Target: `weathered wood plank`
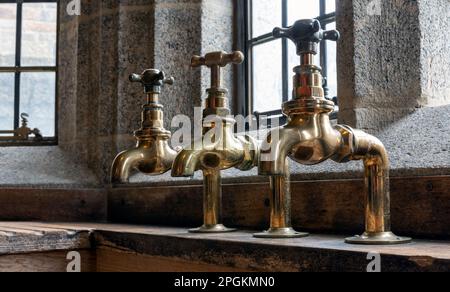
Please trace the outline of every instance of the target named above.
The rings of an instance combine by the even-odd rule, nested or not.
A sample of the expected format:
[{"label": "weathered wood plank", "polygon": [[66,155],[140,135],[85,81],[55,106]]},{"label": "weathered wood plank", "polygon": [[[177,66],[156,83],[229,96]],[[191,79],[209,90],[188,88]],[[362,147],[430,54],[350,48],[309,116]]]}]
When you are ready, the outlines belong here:
[{"label": "weathered wood plank", "polygon": [[151,256],[143,254],[138,254],[134,252],[125,251],[113,248],[101,246],[97,250],[97,272],[248,272],[249,270],[227,267],[209,264],[195,262],[187,260],[175,260],[167,257]]},{"label": "weathered wood plank", "polygon": [[[159,234],[156,228],[144,234],[116,232],[101,230],[95,233],[96,242],[101,251],[103,247],[135,253],[139,256],[144,255],[150,259],[134,266],[138,269],[146,269],[158,271],[158,267],[151,266],[159,259],[163,260],[161,269],[165,272],[164,263],[181,263],[177,267],[184,271],[209,271],[210,267],[216,266],[217,270],[234,270],[272,272],[295,272],[340,271],[365,272],[369,263],[367,259],[368,254],[376,252],[381,255],[381,269],[386,272],[397,271],[412,272],[439,271],[450,272],[450,242],[428,242],[416,241],[410,245],[373,247],[348,245],[343,242],[343,238],[336,236],[321,236],[315,235],[308,238],[287,240],[267,240],[253,239],[250,232],[238,232],[229,234],[209,235],[188,234],[185,230],[173,229],[173,235]],[[116,268],[125,269],[132,269],[133,265],[128,263],[130,259],[124,259],[122,263],[120,259],[108,265],[109,270]],[[190,263],[194,266],[191,270],[183,263]]]},{"label": "weathered wood plank", "polygon": [[34,189],[0,188],[0,220],[7,221],[35,221],[33,220],[66,222],[75,221],[106,221],[106,213],[107,191],[100,189]]},{"label": "weathered wood plank", "polygon": [[[66,259],[67,251],[55,251],[53,252],[39,253],[12,255],[6,255],[0,256],[0,272],[66,272],[69,261]],[[96,272],[96,258],[95,251],[87,250],[79,250],[81,257],[81,272]]]},{"label": "weathered wood plank", "polygon": [[[450,242],[440,241],[424,241],[416,240],[410,244],[398,246],[359,246],[344,244],[342,236],[316,235],[307,238],[284,240],[254,239],[251,232],[242,231],[226,234],[191,234],[184,228],[85,223],[74,224],[64,223],[54,223],[49,225],[42,223],[1,223],[0,227],[17,231],[12,237],[4,238],[0,235],[0,271],[65,271],[68,262],[66,259],[67,251],[91,249],[92,253],[82,255],[82,269],[104,271],[166,271],[189,272],[218,271],[222,272],[239,271],[356,271],[365,272],[368,263],[366,254],[376,252],[381,255],[382,271],[450,271]],[[65,230],[78,231],[77,235],[92,234],[87,240],[73,241]],[[48,229],[42,236],[19,233],[23,230],[43,230]]]},{"label": "weathered wood plank", "polygon": [[[350,180],[310,181],[292,182],[292,210],[294,226],[300,229],[320,233],[341,233],[356,234],[362,232],[364,224],[364,187],[363,180]],[[395,231],[400,234],[416,237],[450,239],[450,180],[450,176],[440,176],[438,177],[404,177],[391,179],[392,226]],[[110,190],[108,198],[108,211],[109,219],[114,222],[180,226],[196,226],[202,223],[202,186],[184,186],[166,187],[136,188],[118,188]],[[269,183],[244,184],[225,185],[223,192],[223,207],[224,221],[229,225],[251,229],[265,229],[269,221]]]},{"label": "weathered wood plank", "polygon": [[64,230],[63,229],[59,230],[49,228],[41,227],[26,226],[26,223],[0,223],[0,255],[11,254],[28,253],[43,252],[61,250],[68,250],[87,249],[91,248],[91,231],[87,230],[82,231]]}]

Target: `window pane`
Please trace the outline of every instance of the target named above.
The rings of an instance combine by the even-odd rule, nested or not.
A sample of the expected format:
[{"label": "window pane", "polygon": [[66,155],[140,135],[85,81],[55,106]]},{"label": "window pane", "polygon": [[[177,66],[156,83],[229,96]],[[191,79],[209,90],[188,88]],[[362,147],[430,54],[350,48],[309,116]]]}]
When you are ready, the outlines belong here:
[{"label": "window pane", "polygon": [[55,136],[55,73],[41,73],[22,73],[21,80],[20,113],[24,112],[29,114],[29,128],[37,128],[40,130],[44,137],[51,137]]},{"label": "window pane", "polygon": [[[329,92],[329,98],[332,98],[337,96],[337,60],[336,62],[337,47],[336,42],[331,41],[327,41],[327,80]],[[328,30],[336,29],[336,23],[334,23],[327,25],[326,28]]]},{"label": "window pane", "polygon": [[23,3],[23,20],[22,43],[22,66],[55,66],[56,62],[56,35],[57,7],[56,3]]},{"label": "window pane", "polygon": [[0,66],[15,66],[15,51],[16,29],[16,4],[0,4]]},{"label": "window pane", "polygon": [[282,0],[252,0],[252,23],[253,37],[257,37],[272,32],[275,27],[280,27],[282,24]]},{"label": "window pane", "polygon": [[276,110],[281,108],[282,100],[282,44],[280,40],[278,40],[256,46],[253,51],[253,89],[254,111],[264,112],[269,111]]},{"label": "window pane", "polygon": [[0,73],[0,130],[14,130],[14,85],[15,73]]},{"label": "window pane", "polygon": [[320,14],[320,0],[288,0],[288,22],[291,26],[295,21],[302,19],[309,19],[318,17]]},{"label": "window pane", "polygon": [[336,11],[336,0],[326,0],[326,11],[327,15],[328,13],[332,13]]}]

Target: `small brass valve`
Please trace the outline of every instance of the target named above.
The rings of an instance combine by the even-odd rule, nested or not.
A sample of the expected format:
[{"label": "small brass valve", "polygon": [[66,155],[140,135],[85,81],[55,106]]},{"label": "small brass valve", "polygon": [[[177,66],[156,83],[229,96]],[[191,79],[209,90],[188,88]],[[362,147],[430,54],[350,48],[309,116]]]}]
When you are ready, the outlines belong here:
[{"label": "small brass valve", "polygon": [[207,89],[208,96],[205,101],[204,110],[204,117],[211,115],[216,115],[224,117],[231,114],[229,107],[227,95],[228,95],[228,90],[222,87],[222,76],[221,68],[225,67],[230,64],[241,64],[244,60],[244,56],[242,52],[236,51],[230,54],[222,51],[220,52],[214,52],[206,54],[204,57],[198,56],[194,56],[191,60],[191,67],[195,68],[203,66],[210,68],[211,72],[211,84],[209,89]]},{"label": "small brass valve", "polygon": [[141,122],[141,128],[134,133],[137,143],[136,148],[123,152],[117,156],[113,164],[112,171],[112,183],[128,183],[132,171],[138,171],[148,175],[158,175],[163,174],[170,170],[174,159],[178,153],[168,145],[172,134],[164,128],[163,121],[163,105],[159,103],[159,96],[161,92],[161,87],[165,85],[172,85],[175,80],[171,77],[167,78],[164,72],[154,69],[149,69],[140,74],[134,74],[130,75],[130,81],[140,83],[143,85],[147,100],[143,107]]}]

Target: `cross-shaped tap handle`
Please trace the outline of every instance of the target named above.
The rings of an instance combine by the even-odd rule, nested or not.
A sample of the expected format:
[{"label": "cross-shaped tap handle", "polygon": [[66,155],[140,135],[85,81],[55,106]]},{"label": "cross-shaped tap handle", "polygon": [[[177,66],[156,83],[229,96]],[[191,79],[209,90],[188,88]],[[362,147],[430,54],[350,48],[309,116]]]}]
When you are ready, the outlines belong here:
[{"label": "cross-shaped tap handle", "polygon": [[295,22],[293,26],[286,28],[275,28],[272,35],[276,38],[289,38],[296,44],[297,50],[298,55],[310,53],[311,54],[318,54],[318,45],[322,40],[326,40],[337,41],[340,37],[340,33],[336,30],[332,30],[326,31],[322,30],[320,22],[316,19],[306,19]]},{"label": "cross-shaped tap handle", "polygon": [[239,51],[235,51],[229,54],[225,52],[222,51],[218,52],[207,53],[204,57],[198,56],[193,56],[191,63],[191,67],[198,67],[205,66],[211,69],[211,88],[217,89],[221,88],[221,67],[225,67],[229,64],[241,64],[244,60],[244,54]]},{"label": "cross-shaped tap handle", "polygon": [[152,92],[157,93],[161,93],[161,88],[164,84],[173,85],[174,83],[174,77],[166,77],[165,73],[159,70],[155,69],[147,69],[141,74],[131,74],[128,79],[132,82],[137,82],[143,84],[145,93],[150,93]]}]

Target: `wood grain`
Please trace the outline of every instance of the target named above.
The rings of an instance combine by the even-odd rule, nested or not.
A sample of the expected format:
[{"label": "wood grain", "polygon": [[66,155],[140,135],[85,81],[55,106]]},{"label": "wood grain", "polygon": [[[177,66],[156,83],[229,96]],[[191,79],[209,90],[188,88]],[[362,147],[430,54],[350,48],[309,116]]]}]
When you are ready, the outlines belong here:
[{"label": "wood grain", "polygon": [[[364,227],[364,187],[363,180],[302,181],[292,182],[292,204],[293,223],[297,229],[319,233],[334,233],[357,234],[362,232]],[[391,179],[391,205],[392,223],[394,231],[400,234],[416,237],[450,239],[450,180],[450,176],[440,176],[438,177],[404,177]],[[146,188],[118,188],[110,190],[108,198],[108,219],[115,222],[191,227],[201,224],[202,216],[202,186],[183,186],[169,187],[165,186]],[[253,229],[266,229],[269,221],[269,183],[223,185],[223,206],[224,222],[231,226]]]},{"label": "wood grain", "polygon": [[70,250],[87,249],[91,248],[91,233],[92,231],[86,228],[82,230],[63,228],[59,228],[36,224],[37,223],[14,223],[0,222],[0,255],[9,254],[41,252],[61,250]]},{"label": "wood grain", "polygon": [[0,220],[5,221],[35,221],[33,220],[66,222],[77,221],[106,221],[106,210],[107,194],[106,190],[100,189],[56,189],[0,188]]},{"label": "wood grain", "polygon": [[[0,256],[0,272],[66,272],[69,261],[66,259],[67,251],[53,251],[55,252],[37,253],[29,254],[7,255]],[[95,251],[87,250],[78,250],[81,256],[81,272],[96,272],[96,258]]]},{"label": "wood grain", "polygon": [[172,259],[167,257],[152,256],[106,247],[99,247],[97,250],[97,272],[249,272],[249,270],[235,268],[209,264],[187,260]]},{"label": "wood grain", "polygon": [[[313,235],[307,238],[286,240],[254,239],[251,231],[242,231],[226,234],[189,234],[186,228],[86,223],[57,223],[49,224],[28,222],[0,223],[0,230],[5,233],[0,238],[0,271],[65,271],[68,263],[66,256],[68,251],[81,251],[82,271],[151,272],[232,272],[247,271],[280,272],[317,271],[365,271],[368,263],[366,254],[376,252],[381,255],[383,271],[439,271],[446,272],[450,271],[450,242],[442,241],[426,241],[416,240],[411,244],[396,246],[362,246],[345,244],[342,235]],[[89,241],[73,239],[81,234],[90,234]]]}]

